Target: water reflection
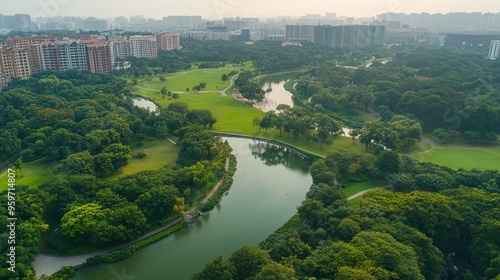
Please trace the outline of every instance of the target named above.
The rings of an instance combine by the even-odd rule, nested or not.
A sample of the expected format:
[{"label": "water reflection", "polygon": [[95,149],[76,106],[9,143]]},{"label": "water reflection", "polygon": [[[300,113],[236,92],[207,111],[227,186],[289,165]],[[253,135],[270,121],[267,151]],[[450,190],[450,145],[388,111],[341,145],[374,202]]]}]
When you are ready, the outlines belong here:
[{"label": "water reflection", "polygon": [[309,174],[309,164],[305,164],[304,165],[304,161],[309,161],[309,163],[313,162],[308,158],[302,154],[290,148],[275,144],[266,142],[258,141],[256,140],[249,144],[249,148],[253,157],[261,159],[266,166],[272,166],[283,165],[288,168],[294,170],[302,172],[304,174]]}]

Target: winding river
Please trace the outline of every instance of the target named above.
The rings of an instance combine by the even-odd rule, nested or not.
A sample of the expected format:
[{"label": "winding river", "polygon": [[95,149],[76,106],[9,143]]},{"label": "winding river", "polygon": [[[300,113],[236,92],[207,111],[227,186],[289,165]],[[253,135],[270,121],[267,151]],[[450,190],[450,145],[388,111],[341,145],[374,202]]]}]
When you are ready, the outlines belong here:
[{"label": "winding river", "polygon": [[206,262],[221,254],[226,258],[235,250],[245,244],[257,245],[285,222],[294,214],[312,183],[308,169],[311,161],[300,154],[287,148],[260,141],[241,138],[224,138],[229,142],[238,161],[237,171],[234,177],[234,182],[230,190],[214,210],[199,218],[193,223],[170,236],[140,250],[128,259],[114,264],[93,266],[79,269],[72,280],[89,279],[173,279],[177,280],[190,279],[193,274],[201,270]]}]

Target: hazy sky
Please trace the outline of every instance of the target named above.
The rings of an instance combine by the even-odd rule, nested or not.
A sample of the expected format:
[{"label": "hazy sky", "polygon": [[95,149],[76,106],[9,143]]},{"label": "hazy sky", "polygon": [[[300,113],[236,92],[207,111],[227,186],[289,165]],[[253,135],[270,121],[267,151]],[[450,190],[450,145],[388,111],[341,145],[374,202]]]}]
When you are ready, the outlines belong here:
[{"label": "hazy sky", "polygon": [[386,12],[400,12],[404,13],[419,12],[437,13],[458,12],[500,12],[500,1],[494,0],[357,0],[245,0],[108,0],[0,0],[0,14],[26,13],[35,16],[58,16],[62,15],[91,16],[103,18],[110,18],[121,15],[128,17],[136,15],[143,15],[148,18],[160,18],[167,15],[200,15],[205,18],[219,18],[237,16],[246,16],[263,17],[277,15],[299,16],[308,13],[324,14],[326,12],[336,13],[340,16],[367,17]]}]

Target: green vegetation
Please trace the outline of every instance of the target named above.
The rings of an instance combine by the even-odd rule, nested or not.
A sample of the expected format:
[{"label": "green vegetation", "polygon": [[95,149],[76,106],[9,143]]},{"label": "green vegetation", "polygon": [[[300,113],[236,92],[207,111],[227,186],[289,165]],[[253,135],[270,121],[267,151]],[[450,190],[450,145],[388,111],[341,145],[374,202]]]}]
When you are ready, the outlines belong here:
[{"label": "green vegetation", "polygon": [[360,192],[378,187],[386,186],[388,182],[382,182],[378,180],[365,180],[367,181],[358,182],[354,182],[350,183],[347,187],[342,189],[341,191],[347,195],[349,197]]},{"label": "green vegetation", "polygon": [[[355,154],[341,151],[330,154],[326,158],[316,160],[310,168],[314,183],[295,216],[259,245],[266,250],[268,257],[246,247],[239,248],[234,254],[243,255],[255,261],[245,264],[246,276],[258,278],[268,273],[267,267],[287,267],[287,279],[305,279],[313,277],[319,279],[446,279],[450,277],[462,278],[466,275],[472,275],[476,278],[493,279],[499,275],[497,266],[500,248],[495,232],[499,230],[500,171],[463,170],[455,171],[449,168],[425,162],[419,162],[391,151],[381,152],[377,157],[367,154]],[[218,262],[228,264],[215,266],[215,262],[209,262],[196,279],[209,279],[224,272],[229,272],[227,279],[238,279],[230,265],[236,266],[233,255],[227,262],[219,257]],[[389,181],[396,189],[405,192],[394,192],[383,189],[373,190],[351,202],[346,201],[346,189],[349,194],[375,186],[381,186],[384,179]],[[363,182],[354,182],[364,177],[369,179]],[[344,190],[338,184],[347,186]],[[265,261],[269,256],[273,261]]]},{"label": "green vegetation", "polygon": [[[129,93],[125,82],[110,75],[95,76],[91,74],[70,71],[63,73],[45,72],[30,79],[13,81],[9,89],[0,95],[0,108],[6,108],[7,114],[3,114],[0,126],[0,133],[16,145],[1,147],[8,157],[22,149],[22,159],[27,163],[15,162],[18,178],[16,185],[15,201],[16,211],[16,258],[26,263],[16,267],[16,272],[8,276],[17,279],[32,279],[33,271],[32,263],[40,248],[58,254],[81,252],[125,243],[170,220],[185,216],[185,210],[198,202],[199,195],[225,175],[224,165],[231,151],[228,144],[203,129],[214,125],[216,120],[208,110],[191,110],[184,104],[175,104],[157,114],[135,106],[124,96]],[[6,267],[9,248],[4,247],[1,255],[2,267]],[[165,138],[169,134],[179,135],[174,137],[179,143],[175,145]],[[6,190],[0,199],[1,205],[8,205]],[[141,245],[125,249],[129,255]],[[0,278],[6,278],[5,269],[1,269]],[[8,212],[2,212],[0,217],[6,220]],[[8,234],[7,227],[0,231],[1,235]],[[71,274],[70,269],[62,274]]]},{"label": "green vegetation", "polygon": [[[179,150],[179,147],[175,145],[167,139],[157,139],[155,140],[145,142],[140,145],[133,145],[131,150],[129,163],[121,169],[119,173],[113,175],[111,178],[115,178],[132,174],[148,170],[156,170],[168,165],[172,165],[176,162]],[[138,152],[142,151],[147,150],[147,156],[144,158],[138,158],[133,156]]]},{"label": "green vegetation", "polygon": [[412,155],[414,158],[423,161],[427,161],[457,169],[462,168],[467,169],[471,169],[475,168],[483,170],[500,170],[500,161],[498,160],[500,157],[500,147],[485,147],[463,146],[456,146],[436,145],[428,152]]},{"label": "green vegetation", "polygon": [[232,71],[250,70],[253,68],[252,63],[244,63],[246,64],[236,66],[228,65],[222,68],[218,68],[196,69],[179,72],[171,74],[160,75],[159,77],[164,77],[167,81],[161,81],[158,77],[152,76],[145,76],[138,79],[136,78],[127,78],[128,83],[132,83],[132,79],[137,79],[137,86],[159,91],[164,87],[173,92],[186,92],[186,87],[192,92],[192,87],[206,81],[207,86],[201,90],[206,91],[221,91],[231,85],[229,80],[224,81],[221,79],[221,75],[228,74]]}]

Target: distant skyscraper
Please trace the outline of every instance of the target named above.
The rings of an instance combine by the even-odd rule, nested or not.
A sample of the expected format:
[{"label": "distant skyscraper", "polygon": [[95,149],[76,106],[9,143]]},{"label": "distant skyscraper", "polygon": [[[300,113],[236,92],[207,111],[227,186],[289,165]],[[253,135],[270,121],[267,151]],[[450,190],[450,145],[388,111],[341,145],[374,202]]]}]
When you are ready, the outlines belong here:
[{"label": "distant skyscraper", "polygon": [[492,39],[491,44],[488,57],[491,59],[496,59],[499,57],[500,53],[500,40],[493,40]]},{"label": "distant skyscraper", "polygon": [[334,48],[338,47],[353,46],[360,46],[379,45],[384,43],[385,30],[385,26],[375,25],[343,25],[341,26],[314,26],[314,43],[317,44]]},{"label": "distant skyscraper", "polygon": [[31,29],[32,25],[30,16],[26,14],[4,15],[0,15],[0,29],[11,29],[20,30]]},{"label": "distant skyscraper", "polygon": [[240,40],[244,42],[250,42],[251,40],[251,36],[250,29],[242,29],[241,31]]},{"label": "distant skyscraper", "polygon": [[108,30],[108,24],[106,20],[99,19],[93,18],[92,17],[84,20],[83,19],[82,25],[83,23],[83,29],[86,30],[100,31],[104,31]]},{"label": "distant skyscraper", "polygon": [[168,17],[163,17],[163,21],[166,26],[169,27],[176,27],[178,28],[182,27],[193,28],[199,28],[202,22],[202,20],[201,16],[166,16]]},{"label": "distant skyscraper", "polygon": [[286,25],[286,40],[291,41],[308,41],[312,42],[314,40],[315,26],[311,25]]}]

